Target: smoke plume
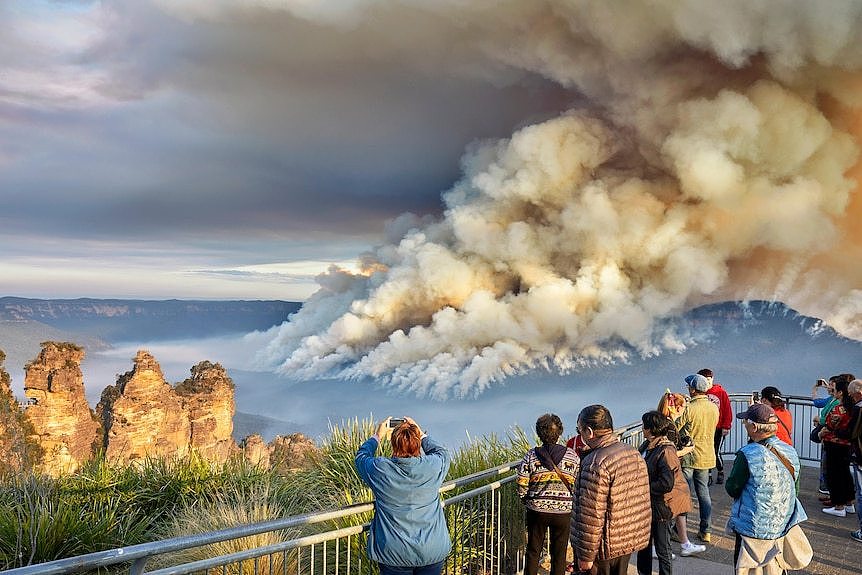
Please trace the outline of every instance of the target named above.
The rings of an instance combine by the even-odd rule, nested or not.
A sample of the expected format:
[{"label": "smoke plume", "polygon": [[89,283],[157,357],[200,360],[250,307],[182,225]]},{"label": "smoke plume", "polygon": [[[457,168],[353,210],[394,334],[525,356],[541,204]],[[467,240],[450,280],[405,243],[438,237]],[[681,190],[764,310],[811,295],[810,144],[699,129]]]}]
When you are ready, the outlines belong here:
[{"label": "smoke plume", "polygon": [[[389,225],[386,242],[364,257],[359,275],[334,268],[319,278],[321,289],[278,332],[262,355],[282,372],[301,377],[376,377],[403,389],[439,397],[477,393],[505,376],[537,367],[566,371],[591,362],[614,361],[633,351],[646,356],[687,345],[661,321],[702,302],[733,298],[778,298],[805,312],[819,315],[849,336],[862,337],[862,232],[859,225],[862,203],[854,190],[860,175],[857,138],[862,132],[862,3],[789,1],[676,2],[448,1],[420,5],[404,0],[390,4],[446,20],[495,65],[538,73],[571,90],[573,108],[559,117],[520,129],[507,140],[476,144],[463,157],[463,177],[443,195],[444,215],[430,222],[406,214]],[[287,3],[298,15],[331,26],[367,26],[389,3],[352,1],[345,13],[309,12],[308,2]]]}]

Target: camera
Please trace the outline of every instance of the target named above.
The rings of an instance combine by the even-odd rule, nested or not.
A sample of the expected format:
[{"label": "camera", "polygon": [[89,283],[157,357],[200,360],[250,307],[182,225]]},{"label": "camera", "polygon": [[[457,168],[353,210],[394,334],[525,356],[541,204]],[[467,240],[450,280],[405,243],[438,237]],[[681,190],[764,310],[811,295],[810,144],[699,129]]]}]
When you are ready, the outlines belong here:
[{"label": "camera", "polygon": [[758,403],[760,400],[760,393],[756,391],[752,393],[752,400],[754,403]]},{"label": "camera", "polygon": [[822,387],[826,387],[827,385],[827,383],[825,379],[820,378],[820,379],[817,380],[816,385]]},{"label": "camera", "polygon": [[392,429],[396,428],[405,422],[405,418],[397,418],[393,417],[389,419],[389,428]]}]

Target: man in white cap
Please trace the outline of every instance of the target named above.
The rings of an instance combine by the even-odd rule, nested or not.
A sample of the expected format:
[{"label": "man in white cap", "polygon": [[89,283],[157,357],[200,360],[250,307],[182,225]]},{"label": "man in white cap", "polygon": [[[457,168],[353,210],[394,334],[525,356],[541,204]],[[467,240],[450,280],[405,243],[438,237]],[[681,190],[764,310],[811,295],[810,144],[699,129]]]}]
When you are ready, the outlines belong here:
[{"label": "man in white cap", "polygon": [[713,446],[715,430],[719,419],[719,409],[706,395],[711,383],[701,374],[692,374],[685,377],[685,383],[691,398],[678,421],[680,435],[688,435],[692,440],[695,450],[681,459],[681,467],[691,492],[696,495],[699,511],[699,523],[698,538],[705,543],[711,543],[711,500],[708,487],[708,482],[711,470],[716,464],[716,458]]},{"label": "man in white cap", "polygon": [[736,534],[734,558],[735,565],[740,565],[740,553],[744,554],[743,563],[747,565],[763,564],[769,560],[774,541],[785,536],[792,527],[808,518],[797,497],[799,482],[800,462],[795,449],[777,438],[778,417],[770,406],[755,402],[746,412],[738,413],[736,417],[745,421],[745,429],[751,441],[738,451],[731,471],[726,479],[725,490],[734,499],[727,528]]}]

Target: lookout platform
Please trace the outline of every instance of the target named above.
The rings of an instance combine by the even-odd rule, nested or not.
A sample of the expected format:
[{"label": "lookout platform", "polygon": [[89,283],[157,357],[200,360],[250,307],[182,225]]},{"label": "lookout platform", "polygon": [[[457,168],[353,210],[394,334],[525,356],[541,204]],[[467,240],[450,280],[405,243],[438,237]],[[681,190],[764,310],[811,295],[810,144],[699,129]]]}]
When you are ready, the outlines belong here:
[{"label": "lookout platform", "polygon": [[[803,466],[801,480],[800,499],[809,518],[802,526],[814,550],[814,560],[805,570],[791,572],[795,574],[816,575],[859,575],[862,571],[862,544],[850,538],[850,532],[859,529],[857,514],[849,514],[843,519],[822,513],[822,505],[818,499],[819,469],[815,467]],[[727,494],[723,485],[711,485],[710,490],[713,505],[712,526],[712,542],[704,553],[688,557],[679,556],[679,543],[673,542],[674,553],[678,556],[673,563],[673,575],[730,575],[734,572],[733,567],[734,538],[723,533],[727,521],[732,500]],[[697,530],[697,510],[695,501],[695,509],[689,514],[688,533],[692,541],[698,543],[695,537]],[[637,575],[633,557],[628,571],[629,575]],[[726,472],[732,464],[732,459],[726,459]],[[657,573],[658,565],[653,560],[653,573]],[[544,563],[543,567],[547,573],[548,564]]]}]

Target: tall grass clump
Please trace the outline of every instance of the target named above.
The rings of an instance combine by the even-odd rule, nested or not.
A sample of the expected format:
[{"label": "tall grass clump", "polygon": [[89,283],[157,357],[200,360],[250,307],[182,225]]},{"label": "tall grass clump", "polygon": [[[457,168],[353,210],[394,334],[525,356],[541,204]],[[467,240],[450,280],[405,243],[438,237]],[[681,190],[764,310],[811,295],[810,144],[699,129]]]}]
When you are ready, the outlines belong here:
[{"label": "tall grass clump", "polygon": [[[499,553],[524,547],[524,510],[513,484],[509,483],[494,494],[486,494],[446,509],[447,519],[453,546],[453,552],[448,561],[448,570],[455,573],[493,563],[492,549]],[[453,454],[449,475],[450,479],[459,478],[508,463],[519,461],[533,444],[521,428],[515,426],[504,440],[493,434],[471,439]],[[480,482],[475,482],[451,492],[449,496],[498,480],[501,476],[492,476]],[[486,544],[495,533],[499,533],[500,545],[493,548]],[[499,520],[495,522],[491,514],[493,508],[499,516]]]},{"label": "tall grass clump", "polygon": [[123,465],[112,464],[100,458],[88,462],[77,473],[57,478],[23,473],[5,478],[0,486],[0,569],[21,566],[155,540],[164,532],[164,526],[179,512],[187,508],[218,500],[226,494],[247,493],[265,487],[270,497],[282,501],[290,501],[283,477],[272,470],[253,465],[240,457],[221,464],[210,462],[195,454],[179,458],[150,458]]},{"label": "tall grass clump", "polygon": [[128,508],[118,499],[97,500],[83,506],[79,500],[65,496],[62,481],[31,475],[3,484],[0,511],[0,569],[7,569],[143,542],[150,524],[150,519],[134,508]]},{"label": "tall grass clump", "polygon": [[[355,468],[355,455],[362,443],[375,433],[375,422],[370,418],[360,420],[357,418],[343,422],[339,425],[329,424],[329,434],[322,442],[317,452],[310,456],[309,468],[297,471],[287,479],[290,490],[301,503],[302,507],[308,511],[330,509],[373,500],[371,491],[361,480]],[[391,448],[387,442],[383,442],[382,449],[378,451],[378,455],[391,455]]]},{"label": "tall grass clump", "polygon": [[[296,510],[284,506],[284,500],[271,491],[269,484],[262,484],[231,493],[223,492],[213,497],[201,500],[179,511],[160,532],[160,538],[168,538],[193,535],[243,525],[281,519],[294,514]],[[175,565],[272,545],[290,540],[298,534],[298,530],[277,530],[175,552],[156,559],[154,565],[160,567]],[[244,573],[282,573],[295,572],[295,552],[285,553],[280,552],[225,565],[219,572],[234,575]]]}]

